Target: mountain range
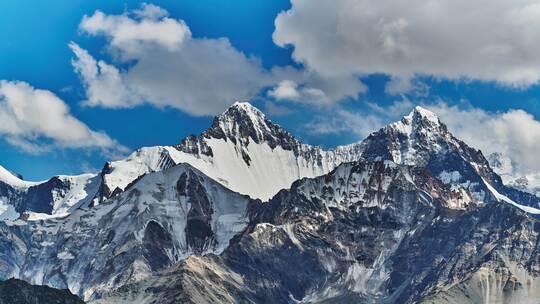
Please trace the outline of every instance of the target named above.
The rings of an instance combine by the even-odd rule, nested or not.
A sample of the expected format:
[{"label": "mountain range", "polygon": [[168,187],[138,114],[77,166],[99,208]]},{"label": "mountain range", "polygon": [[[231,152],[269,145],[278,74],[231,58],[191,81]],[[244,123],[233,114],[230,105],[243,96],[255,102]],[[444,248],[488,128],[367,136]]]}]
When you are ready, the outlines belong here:
[{"label": "mountain range", "polygon": [[435,114],[421,107],[416,107],[399,121],[385,126],[358,143],[327,149],[304,144],[248,103],[238,102],[214,119],[210,128],[198,135],[188,136],[177,145],[141,148],[124,159],[106,163],[101,172],[72,176],[57,176],[42,182],[27,182],[0,166],[0,279],[18,278],[35,284],[70,290],[86,301],[103,303],[539,303],[540,261],[538,254],[540,199],[532,190],[499,175],[504,167],[501,155],[484,157],[483,153],[455,137]]}]

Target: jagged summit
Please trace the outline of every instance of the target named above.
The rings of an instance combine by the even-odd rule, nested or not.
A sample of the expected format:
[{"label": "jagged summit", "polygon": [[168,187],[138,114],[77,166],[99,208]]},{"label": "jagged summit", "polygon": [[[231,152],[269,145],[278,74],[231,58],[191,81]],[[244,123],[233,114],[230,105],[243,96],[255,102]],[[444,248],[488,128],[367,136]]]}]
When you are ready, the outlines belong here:
[{"label": "jagged summit", "polygon": [[286,149],[291,149],[293,145],[299,144],[298,140],[294,138],[291,134],[279,126],[271,122],[259,109],[247,102],[243,102],[237,101],[224,112],[220,115],[215,117],[211,128],[202,135],[208,138],[215,138],[229,140],[240,146],[247,147],[251,141],[258,144],[265,142],[273,149],[279,145]]},{"label": "jagged summit", "polygon": [[409,114],[405,116],[399,121],[391,124],[386,127],[389,128],[394,128],[410,137],[412,133],[418,133],[418,132],[427,134],[428,133],[448,133],[446,125],[442,123],[438,116],[435,113],[420,106],[416,106]]},{"label": "jagged summit", "polygon": [[419,118],[426,119],[435,123],[440,123],[440,120],[438,116],[433,112],[423,107],[419,106],[415,106],[413,110],[406,116],[403,118],[414,119],[415,117]]},{"label": "jagged summit", "polygon": [[290,133],[265,117],[261,111],[248,102],[236,102],[221,114],[215,117],[210,128],[198,135],[191,135],[183,139],[178,145],[146,148],[135,152],[124,160],[111,163],[103,172],[105,193],[113,195],[124,190],[130,182],[149,172],[159,171],[179,163],[188,163],[232,190],[256,198],[267,200],[280,190],[289,187],[292,182],[300,178],[317,176],[327,173],[341,163],[358,159],[360,151],[359,144],[344,146],[331,150],[325,150],[319,147],[303,144]]},{"label": "jagged summit", "polygon": [[224,114],[228,112],[229,110],[233,109],[237,109],[242,110],[247,112],[251,112],[259,114],[263,116],[265,116],[263,112],[258,109],[257,107],[253,106],[250,102],[246,101],[235,101],[224,113]]},{"label": "jagged summit", "polygon": [[221,114],[215,117],[214,120],[223,121],[237,121],[241,119],[246,119],[250,121],[254,124],[265,124],[266,117],[264,113],[256,107],[251,104],[252,103],[241,101],[237,101],[234,103]]}]

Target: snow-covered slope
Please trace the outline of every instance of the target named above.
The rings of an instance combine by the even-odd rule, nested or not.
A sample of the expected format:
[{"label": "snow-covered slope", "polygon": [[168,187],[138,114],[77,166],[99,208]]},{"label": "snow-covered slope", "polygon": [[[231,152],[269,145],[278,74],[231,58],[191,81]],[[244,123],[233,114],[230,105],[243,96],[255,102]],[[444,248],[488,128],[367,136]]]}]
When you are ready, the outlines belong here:
[{"label": "snow-covered slope", "polygon": [[56,176],[46,181],[38,182],[32,182],[24,181],[13,175],[2,167],[0,167],[0,220],[17,218],[21,216],[26,219],[38,219],[48,217],[60,217],[65,215],[81,206],[89,206],[99,193],[101,182],[101,177],[96,174],[84,174],[76,176]]},{"label": "snow-covered slope", "polygon": [[13,187],[20,188],[27,188],[36,184],[38,183],[34,182],[30,182],[22,180],[6,169],[0,165],[0,182],[7,184]]},{"label": "snow-covered slope", "polygon": [[59,187],[51,189],[53,201],[51,214],[57,216],[64,216],[80,207],[86,207],[92,204],[99,191],[101,183],[101,177],[97,174],[84,174],[75,176],[61,175],[56,177],[66,187]]},{"label": "snow-covered slope", "polygon": [[182,164],[163,171],[148,174],[136,182],[120,195],[97,206],[90,208],[77,209],[64,218],[53,218],[37,221],[0,222],[0,280],[14,277],[23,279],[35,284],[44,284],[60,288],[68,288],[73,292],[87,299],[99,296],[101,292],[118,287],[125,283],[138,280],[181,260],[192,254],[219,253],[225,248],[232,237],[245,228],[247,223],[246,208],[250,199],[227,189],[187,164]]},{"label": "snow-covered slope", "polygon": [[359,155],[360,144],[339,147],[328,151],[321,148],[303,144],[289,133],[266,118],[262,112],[246,102],[237,102],[222,114],[215,118],[211,127],[198,136],[189,136],[176,146],[165,146],[144,148],[137,151],[124,160],[109,163],[104,170],[104,185],[108,193],[120,192],[131,182],[147,172],[158,171],[179,163],[188,163],[232,190],[256,198],[267,200],[280,190],[289,187],[293,181],[305,177],[314,177],[327,173],[341,163],[356,160]]}]

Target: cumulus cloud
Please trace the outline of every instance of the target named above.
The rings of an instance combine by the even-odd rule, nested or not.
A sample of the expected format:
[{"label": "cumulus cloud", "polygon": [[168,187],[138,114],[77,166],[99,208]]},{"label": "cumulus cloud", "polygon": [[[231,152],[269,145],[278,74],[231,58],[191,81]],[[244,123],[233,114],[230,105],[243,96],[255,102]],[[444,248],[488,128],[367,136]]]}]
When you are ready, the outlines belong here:
[{"label": "cumulus cloud", "polygon": [[127,57],[125,58],[135,57],[149,47],[155,46],[164,48],[170,51],[178,50],[181,46],[183,41],[192,35],[187,25],[181,20],[177,20],[167,17],[167,12],[159,7],[149,4],[143,4],[141,9],[134,11],[133,18],[126,14],[120,15],[107,15],[100,11],[96,11],[92,16],[84,16],[80,24],[80,29],[85,32],[91,35],[103,35],[109,39],[111,47],[120,51],[120,55]]},{"label": "cumulus cloud", "polygon": [[97,148],[105,153],[112,154],[125,151],[125,148],[112,139],[105,133],[92,130],[86,125],[71,114],[68,107],[63,101],[50,91],[37,89],[24,82],[1,80],[0,85],[0,134],[4,136],[8,142],[26,151],[36,153],[49,150],[52,146],[67,148]]},{"label": "cumulus cloud", "polygon": [[98,106],[102,105],[109,108],[123,108],[135,106],[143,102],[141,98],[136,92],[132,92],[126,83],[122,74],[117,68],[101,60],[97,61],[85,50],[72,41],[69,46],[77,58],[71,61],[75,70],[80,76],[86,91],[87,100],[83,103],[88,106]]},{"label": "cumulus cloud", "polygon": [[523,87],[538,83],[540,76],[540,2],[533,0],[520,0],[516,1],[494,0],[467,1],[463,0],[448,1],[438,0],[432,1],[414,0],[410,1],[338,0],[334,1],[318,0],[292,0],[292,7],[278,16],[275,21],[276,29],[272,37],[277,45],[294,47],[293,58],[311,70],[325,77],[336,77],[359,76],[376,73],[384,73],[397,78],[387,92],[391,93],[410,88],[408,79],[420,75],[426,75],[453,80],[470,79],[493,81],[512,87]]},{"label": "cumulus cloud", "polygon": [[317,88],[304,86],[300,86],[295,82],[291,80],[283,80],[271,90],[268,93],[268,95],[275,98],[279,100],[300,101],[318,104],[322,104],[326,103],[330,100],[322,90]]},{"label": "cumulus cloud", "polygon": [[268,96],[278,100],[296,102],[318,106],[330,106],[338,102],[348,98],[355,99],[362,93],[366,92],[367,88],[358,77],[346,76],[324,76],[309,70],[303,70],[287,68],[275,68],[272,70],[275,80],[281,80],[270,89],[267,93]]},{"label": "cumulus cloud", "polygon": [[73,65],[85,86],[87,98],[85,105],[112,108],[129,108],[146,103],[159,107],[173,107],[194,115],[209,115],[218,113],[235,101],[255,98],[268,89],[268,96],[276,100],[284,100],[322,106],[330,105],[346,98],[355,98],[367,89],[358,77],[347,75],[322,75],[309,69],[286,67],[263,68],[259,59],[245,54],[233,47],[227,38],[214,39],[193,37],[187,24],[182,20],[169,17],[167,11],[154,5],[144,4],[140,9],[117,15],[110,15],[97,11],[89,16],[84,16],[79,26],[80,32],[92,36],[105,37],[107,42],[105,47],[111,58],[108,62],[96,59],[88,52],[75,43],[70,43],[70,47],[75,55]]},{"label": "cumulus cloud", "polygon": [[[111,63],[96,59],[75,43],[69,44],[75,55],[73,65],[85,85],[87,98],[86,105],[113,108],[127,108],[146,103],[159,107],[173,107],[194,115],[208,115],[218,113],[236,100],[250,99],[258,95],[262,88],[276,84],[276,76],[270,71],[264,69],[258,59],[244,54],[233,47],[228,39],[193,38],[189,28],[183,21],[170,18],[165,10],[152,5],[144,5],[138,10],[118,15],[109,15],[97,10],[93,15],[84,17],[80,25],[80,30],[92,36],[104,36],[107,40],[107,48],[115,61]],[[121,70],[121,66],[129,66]]]}]

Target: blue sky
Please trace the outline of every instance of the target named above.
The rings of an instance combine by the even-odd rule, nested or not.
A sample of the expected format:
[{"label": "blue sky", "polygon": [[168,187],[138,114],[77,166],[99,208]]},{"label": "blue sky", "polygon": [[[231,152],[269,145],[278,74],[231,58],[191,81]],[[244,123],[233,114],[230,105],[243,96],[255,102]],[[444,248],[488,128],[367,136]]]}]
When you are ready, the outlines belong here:
[{"label": "blue sky", "polygon": [[[144,102],[131,107],[89,106],[82,103],[87,97],[87,88],[71,62],[76,57],[68,45],[72,41],[97,59],[113,64],[120,69],[128,70],[134,62],[118,60],[111,50],[110,37],[81,30],[79,26],[84,15],[92,16],[97,9],[107,15],[114,16],[140,9],[141,1],[103,1],[57,0],[52,6],[50,1],[20,1],[0,2],[0,81],[23,81],[35,88],[52,92],[69,107],[71,115],[94,131],[103,133],[125,149],[112,156],[100,149],[57,145],[55,139],[24,137],[35,145],[50,144],[45,151],[33,152],[16,145],[0,129],[0,164],[30,180],[44,179],[56,174],[76,174],[86,171],[97,171],[110,158],[142,146],[174,144],[188,134],[202,132],[211,122],[211,113],[193,113],[185,104],[178,107]],[[272,98],[268,92],[278,83],[265,85],[251,100],[274,120],[308,143],[328,147],[360,140],[370,128],[374,129],[405,114],[415,104],[432,105],[446,111],[457,130],[467,136],[471,133],[454,117],[464,111],[469,114],[478,110],[496,123],[505,113],[511,113],[515,109],[522,109],[536,121],[540,115],[539,100],[540,88],[534,81],[518,86],[506,83],[480,70],[463,68],[465,79],[452,76],[455,71],[444,66],[439,69],[414,70],[414,82],[420,84],[420,90],[404,90],[398,94],[388,94],[385,88],[393,72],[401,78],[405,73],[380,64],[361,73],[357,70],[352,71],[366,88],[355,96],[336,97],[322,106],[310,103],[309,98],[296,100]],[[280,47],[272,38],[277,14],[292,7],[289,1],[238,0],[233,2],[224,0],[185,0],[181,1],[151,1],[152,4],[168,11],[170,19],[183,20],[188,27],[193,39],[208,39],[227,38],[233,49],[260,62],[260,68],[268,75],[273,68],[286,67],[300,71],[315,71],[320,74],[322,63],[308,53],[292,55],[295,48],[299,49],[301,41],[292,34],[283,39],[291,39],[291,45]],[[360,66],[362,72],[361,58],[351,57],[351,66]],[[308,76],[305,87],[318,83]],[[316,126],[334,127],[333,132]],[[340,54],[328,54],[329,61]],[[512,143],[505,142],[500,146],[505,149]],[[207,111],[216,112],[221,104]],[[434,75],[440,70],[444,71],[445,75]],[[389,108],[400,112],[389,113]],[[351,121],[341,118],[345,114]],[[374,106],[384,110],[375,111]]]}]

